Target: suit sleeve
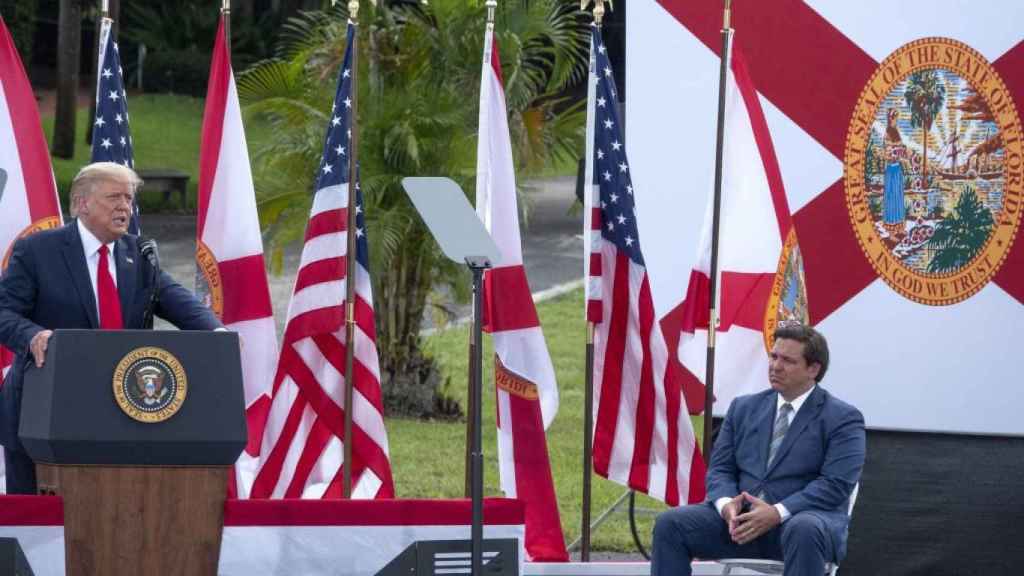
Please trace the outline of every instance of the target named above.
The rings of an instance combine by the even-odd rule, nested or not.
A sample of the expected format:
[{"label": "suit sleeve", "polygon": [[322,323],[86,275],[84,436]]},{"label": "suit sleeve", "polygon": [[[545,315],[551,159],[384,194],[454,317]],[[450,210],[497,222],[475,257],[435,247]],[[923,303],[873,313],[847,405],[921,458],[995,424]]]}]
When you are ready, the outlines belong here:
[{"label": "suit sleeve", "polygon": [[179,284],[166,272],[161,271],[159,282],[159,303],[156,314],[183,330],[212,330],[224,327],[212,311],[201,303],[193,293]]},{"label": "suit sleeve", "polygon": [[836,510],[846,502],[859,479],[864,464],[866,452],[866,438],[863,416],[857,409],[850,407],[843,413],[830,433],[824,460],[819,476],[804,488],[784,499],[781,503],[793,515],[805,510]]},{"label": "suit sleeve", "polygon": [[730,406],[715,442],[710,465],[707,472],[707,501],[713,503],[720,498],[726,497],[732,498],[739,494],[738,483],[738,469],[735,457],[734,431],[735,413],[738,402],[734,401]]},{"label": "suit sleeve", "polygon": [[8,267],[0,280],[0,343],[16,353],[25,353],[33,336],[44,328],[28,319],[35,308],[38,289],[35,261],[31,253],[30,246],[23,238],[14,243]]}]

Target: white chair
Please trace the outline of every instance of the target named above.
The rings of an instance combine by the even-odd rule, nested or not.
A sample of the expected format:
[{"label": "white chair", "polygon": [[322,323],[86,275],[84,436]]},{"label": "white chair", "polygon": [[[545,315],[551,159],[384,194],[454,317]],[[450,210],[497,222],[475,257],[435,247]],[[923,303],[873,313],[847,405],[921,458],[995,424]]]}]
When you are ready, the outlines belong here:
[{"label": "white chair", "polygon": [[[722,576],[729,576],[733,569],[741,568],[753,571],[759,574],[776,575],[782,574],[784,570],[784,562],[773,560],[754,559],[728,558],[715,561],[723,566]],[[859,491],[859,483],[856,483],[854,488],[850,496],[848,506],[848,515],[852,517],[853,510]],[[829,562],[824,565],[823,574],[830,576],[836,576],[839,566],[838,564]]]}]

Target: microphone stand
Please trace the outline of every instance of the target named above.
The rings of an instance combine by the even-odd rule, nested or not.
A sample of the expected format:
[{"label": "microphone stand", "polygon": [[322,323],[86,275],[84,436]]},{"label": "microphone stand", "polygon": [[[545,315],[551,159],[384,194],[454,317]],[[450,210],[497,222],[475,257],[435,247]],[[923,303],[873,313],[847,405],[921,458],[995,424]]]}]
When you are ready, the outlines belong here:
[{"label": "microphone stand", "polygon": [[149,302],[145,311],[143,321],[143,329],[152,329],[154,322],[154,313],[159,301],[159,286],[158,286],[160,270],[159,257],[155,240],[150,239],[140,243],[140,252],[150,264],[151,268],[150,281],[151,290]]}]

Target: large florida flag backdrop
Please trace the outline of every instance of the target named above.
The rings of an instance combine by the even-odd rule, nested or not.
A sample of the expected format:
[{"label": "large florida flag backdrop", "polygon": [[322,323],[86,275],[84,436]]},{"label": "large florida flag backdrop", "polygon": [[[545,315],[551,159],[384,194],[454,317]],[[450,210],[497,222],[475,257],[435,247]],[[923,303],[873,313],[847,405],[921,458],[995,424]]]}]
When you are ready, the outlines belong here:
[{"label": "large florida flag backdrop", "polygon": [[237,331],[242,342],[242,363],[249,443],[236,465],[236,494],[246,498],[255,474],[266,415],[269,409],[277,346],[276,333],[265,265],[253,183],[241,114],[222,17],[215,41],[202,132],[197,223],[197,292],[230,330]]},{"label": "large florida flag backdrop", "polygon": [[[42,130],[35,98],[16,48],[2,18],[0,18],[0,275],[6,267],[12,245],[19,237],[61,225],[62,219],[48,150]],[[13,353],[0,346],[0,372],[5,376],[13,361]],[[4,487],[3,462],[0,458],[0,493]]]},{"label": "large florida flag backdrop", "polygon": [[[771,134],[799,250],[782,250],[765,307],[765,325],[787,312],[801,314],[829,337],[834,363],[825,385],[863,410],[869,427],[1024,435],[1024,426],[1008,398],[1019,378],[1013,362],[1024,311],[1024,244],[1019,237],[1024,166],[1020,117],[1024,104],[1024,5],[1013,3],[964,4],[953,0],[841,2],[776,0],[734,4],[735,45],[743,53]],[[643,234],[674,241],[644,244],[659,315],[681,311],[695,251],[701,228],[701,221],[713,180],[716,97],[721,1],[636,0],[627,13],[627,91],[628,133]],[[671,52],[679,73],[666,75],[659,63]],[[803,276],[805,292],[787,293],[791,279]],[[719,395],[714,412],[723,413],[731,396]],[[725,242],[742,242],[751,236],[732,232]],[[730,384],[718,379],[715,386],[728,393]]]}]

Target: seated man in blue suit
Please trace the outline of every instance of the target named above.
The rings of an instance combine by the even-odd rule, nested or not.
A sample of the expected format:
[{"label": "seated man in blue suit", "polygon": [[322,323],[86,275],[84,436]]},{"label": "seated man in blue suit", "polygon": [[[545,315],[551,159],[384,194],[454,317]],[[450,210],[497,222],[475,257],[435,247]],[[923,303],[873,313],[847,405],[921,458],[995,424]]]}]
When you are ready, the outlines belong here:
[{"label": "seated man in blue suit", "polygon": [[[130,168],[114,163],[96,163],[84,167],[73,180],[71,188],[71,213],[77,218],[62,228],[40,232],[19,240],[14,245],[7,269],[0,280],[0,343],[15,352],[17,356],[0,390],[0,442],[4,445],[8,493],[32,494],[37,492],[34,465],[17,438],[24,371],[43,364],[49,339],[55,329],[142,329],[153,288],[151,264],[140,253],[137,236],[127,234],[135,192],[141,180]],[[158,304],[154,312],[184,330],[210,330],[223,328],[215,315],[202,305],[192,293],[161,272],[157,280]]]},{"label": "seated man in blue suit", "polygon": [[825,337],[810,327],[792,323],[777,329],[769,363],[770,390],[736,398],[730,406],[713,449],[707,476],[707,501],[662,512],[654,528],[652,576],[681,576],[691,574],[691,560],[733,557],[785,560],[785,576],[822,576],[825,562],[838,562],[845,556],[848,524],[848,500],[859,479],[865,458],[864,419],[859,411],[818,386],[828,369],[829,355]]}]

